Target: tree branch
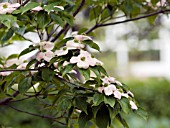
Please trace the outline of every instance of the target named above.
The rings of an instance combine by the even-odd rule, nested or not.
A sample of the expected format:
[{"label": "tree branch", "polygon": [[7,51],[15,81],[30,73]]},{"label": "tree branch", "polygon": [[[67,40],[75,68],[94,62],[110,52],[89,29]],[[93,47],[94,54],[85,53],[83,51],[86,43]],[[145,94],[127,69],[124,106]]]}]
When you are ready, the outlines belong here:
[{"label": "tree branch", "polygon": [[33,113],[32,113],[25,111],[22,110],[8,104],[7,105],[7,106],[19,112],[27,114],[38,117],[43,118],[50,119],[56,121],[61,124],[63,125],[67,125],[59,121],[56,120],[59,119],[52,116],[42,115],[41,115]]},{"label": "tree branch", "polygon": [[111,25],[115,25],[128,22],[135,21],[146,18],[157,15],[163,13],[170,12],[170,9],[166,9],[168,10],[159,10],[159,11],[148,14],[134,18],[128,19],[121,21],[109,23],[104,23],[106,24],[102,23],[104,24],[96,24],[84,33],[88,34],[94,30],[100,27],[111,26]]},{"label": "tree branch", "polygon": [[[61,31],[56,35],[54,39],[52,39],[52,42],[55,42],[64,32],[68,31],[70,27],[68,23],[67,23]],[[85,0],[82,0],[79,6],[73,14],[73,17],[75,17],[79,12],[84,5],[85,4]]]},{"label": "tree branch", "polygon": [[18,71],[37,71],[41,69],[42,68],[37,68],[35,69],[8,69],[0,70],[0,72],[5,72]]},{"label": "tree branch", "polygon": [[4,105],[8,103],[15,97],[19,94],[19,91],[17,91],[11,95],[13,96],[9,98],[6,98],[0,101],[0,105]]}]

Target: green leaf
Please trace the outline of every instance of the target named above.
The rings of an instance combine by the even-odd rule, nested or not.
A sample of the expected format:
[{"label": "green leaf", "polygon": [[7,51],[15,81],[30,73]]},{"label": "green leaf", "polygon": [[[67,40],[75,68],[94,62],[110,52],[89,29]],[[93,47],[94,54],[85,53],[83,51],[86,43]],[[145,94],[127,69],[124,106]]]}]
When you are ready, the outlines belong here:
[{"label": "green leaf", "polygon": [[86,102],[87,98],[85,97],[77,97],[75,100],[75,106],[79,109],[83,111],[87,114],[87,107],[88,103]]},{"label": "green leaf", "polygon": [[62,72],[62,76],[63,76],[73,69],[74,65],[73,64],[69,64],[65,66],[63,71]]},{"label": "green leaf", "polygon": [[99,51],[100,53],[100,47],[95,43],[91,40],[87,40],[83,41],[83,43],[89,46],[94,49]]},{"label": "green leaf", "polygon": [[104,99],[104,103],[109,105],[113,108],[115,104],[116,101],[115,98],[110,96],[111,97],[105,96]]},{"label": "green leaf", "polygon": [[27,92],[27,90],[33,85],[31,84],[32,78],[30,77],[27,78],[27,77],[23,79],[18,83],[18,88],[19,92],[23,94],[23,93]]},{"label": "green leaf", "polygon": [[18,54],[11,54],[13,55],[8,56],[7,60],[11,59],[19,57],[18,56]]},{"label": "green leaf", "polygon": [[45,11],[47,11],[49,14],[50,12],[55,10],[55,7],[53,7],[57,5],[61,2],[56,2],[52,3],[47,5],[48,6],[43,7]]},{"label": "green leaf", "polygon": [[104,101],[104,97],[103,94],[95,93],[93,97],[93,106],[97,106]]},{"label": "green leaf", "polygon": [[35,2],[31,2],[27,4],[25,5],[27,6],[22,7],[22,14],[23,14],[28,11],[31,10],[31,9],[36,7],[39,6],[39,3]]},{"label": "green leaf", "polygon": [[62,27],[64,27],[64,22],[61,17],[54,13],[50,13],[50,17],[51,17],[53,21],[60,25]]},{"label": "green leaf", "polygon": [[23,27],[17,28],[18,27],[14,27],[12,28],[15,33],[22,36],[24,35],[26,28],[27,27]]},{"label": "green leaf", "polygon": [[4,79],[5,85],[4,90],[11,88],[12,85],[16,83],[19,73],[20,72],[14,72],[9,75]]},{"label": "green leaf", "polygon": [[107,72],[106,71],[102,66],[98,65],[97,67],[100,72],[107,76],[108,76]]},{"label": "green leaf", "polygon": [[31,62],[30,60],[26,67],[26,69],[29,69],[32,65],[36,63],[38,61],[36,59],[32,59]]},{"label": "green leaf", "polygon": [[32,46],[30,46],[22,51],[19,55],[18,58],[36,49],[31,45]]},{"label": "green leaf", "polygon": [[89,80],[90,78],[90,70],[88,69],[82,69],[80,68],[78,69],[80,73],[84,76],[85,80]]},{"label": "green leaf", "polygon": [[124,120],[120,114],[119,113],[116,117],[124,127],[125,128],[129,128],[129,127],[125,119]]},{"label": "green leaf", "polygon": [[97,67],[96,66],[94,67],[90,67],[90,71],[91,70],[96,74],[97,78],[101,78],[101,76],[99,71]]},{"label": "green leaf", "polygon": [[9,29],[8,32],[3,35],[1,39],[2,44],[4,44],[6,42],[13,36],[14,32],[12,29]]},{"label": "green leaf", "polygon": [[119,102],[121,106],[123,111],[127,114],[129,113],[131,109],[129,104],[129,100],[126,98],[122,98],[122,99],[117,102]]},{"label": "green leaf", "polygon": [[12,15],[0,15],[0,23],[4,24],[6,27],[10,28],[11,27],[13,23],[17,21],[17,17],[16,17]]},{"label": "green leaf", "polygon": [[51,20],[49,15],[45,12],[39,12],[37,16],[37,21],[38,27],[43,29],[49,24]]},{"label": "green leaf", "polygon": [[102,105],[104,106],[101,106],[96,115],[96,123],[99,128],[107,128],[107,126],[108,126],[110,122],[110,118],[109,111],[106,105]]},{"label": "green leaf", "polygon": [[85,128],[85,127],[87,123],[92,117],[91,113],[86,114],[84,111],[82,111],[79,116],[78,123],[79,124],[79,128]]},{"label": "green leaf", "polygon": [[144,110],[142,108],[138,107],[138,109],[134,111],[134,112],[143,118],[143,119],[148,120],[148,113]]},{"label": "green leaf", "polygon": [[52,69],[48,68],[44,68],[43,70],[42,68],[42,79],[47,82],[50,82],[53,78],[55,74],[55,73]]}]

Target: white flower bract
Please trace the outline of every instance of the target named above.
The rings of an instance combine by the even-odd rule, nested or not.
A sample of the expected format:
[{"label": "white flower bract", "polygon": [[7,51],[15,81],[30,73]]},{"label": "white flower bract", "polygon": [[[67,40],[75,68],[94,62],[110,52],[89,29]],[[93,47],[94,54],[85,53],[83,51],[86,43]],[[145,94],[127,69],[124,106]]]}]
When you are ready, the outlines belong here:
[{"label": "white flower bract", "polygon": [[135,103],[131,100],[129,102],[131,106],[132,109],[137,110],[138,108]]}]

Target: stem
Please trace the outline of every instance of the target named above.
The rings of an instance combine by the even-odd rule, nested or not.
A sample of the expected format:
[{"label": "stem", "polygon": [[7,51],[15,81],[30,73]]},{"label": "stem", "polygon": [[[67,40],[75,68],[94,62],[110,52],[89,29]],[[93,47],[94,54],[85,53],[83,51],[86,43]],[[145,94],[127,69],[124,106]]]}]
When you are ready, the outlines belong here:
[{"label": "stem", "polygon": [[17,91],[11,95],[13,96],[9,98],[6,98],[0,101],[0,105],[4,105],[10,102],[13,98],[14,97],[16,97],[19,93],[19,91]]},{"label": "stem", "polygon": [[[68,23],[67,23],[61,31],[56,35],[54,39],[52,39],[52,42],[55,42],[62,34],[67,32],[68,31],[70,27]],[[84,5],[85,4],[85,0],[82,0],[79,6],[73,14],[73,18],[74,17],[79,13],[81,9]]]},{"label": "stem", "polygon": [[0,70],[0,72],[5,72],[18,71],[37,71],[41,69],[39,68],[35,69],[10,69]]},{"label": "stem", "polygon": [[170,10],[170,9],[166,9],[168,10],[159,10],[159,11],[148,14],[134,18],[128,19],[122,21],[114,22],[110,23],[100,24],[95,25],[85,32],[87,34],[88,34],[94,30],[100,27],[111,26],[111,25],[115,25],[128,22],[135,21],[146,18],[157,15],[163,13],[169,12]]},{"label": "stem", "polygon": [[27,114],[38,117],[43,118],[50,119],[56,121],[61,124],[63,125],[67,125],[61,122],[56,120],[58,118],[52,117],[54,116],[41,115],[33,113],[32,113],[25,111],[22,110],[8,104],[7,105],[7,106],[19,112]]}]

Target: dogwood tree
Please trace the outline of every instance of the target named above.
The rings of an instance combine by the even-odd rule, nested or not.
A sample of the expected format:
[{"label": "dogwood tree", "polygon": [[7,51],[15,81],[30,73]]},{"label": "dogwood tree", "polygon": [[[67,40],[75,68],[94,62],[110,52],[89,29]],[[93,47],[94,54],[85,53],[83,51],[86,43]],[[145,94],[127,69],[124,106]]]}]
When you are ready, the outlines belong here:
[{"label": "dogwood tree", "polygon": [[[109,76],[103,66],[103,62],[95,58],[87,49],[89,48],[94,49],[100,52],[100,48],[93,40],[93,36],[89,35],[96,29],[102,27],[119,24],[152,17],[156,18],[159,15],[166,14],[170,11],[169,0],[56,0],[45,0],[34,2],[30,0],[20,0],[16,2],[9,1],[0,3],[0,43],[2,47],[18,40],[26,40],[32,42],[32,45],[25,49],[20,54],[13,54],[6,58],[1,56],[0,61],[0,92],[0,106],[6,106],[19,112],[42,118],[48,118],[58,123],[58,127],[78,127],[83,128],[87,125],[89,127],[97,126],[100,128],[106,128],[112,126],[112,120],[117,119],[121,122],[124,127],[128,127],[126,121],[122,115],[122,113],[128,113],[133,112],[147,119],[147,115],[135,100],[135,98],[133,94],[125,84],[120,82],[116,78]],[[40,108],[44,107],[43,111],[52,111],[56,114],[48,115],[44,115],[23,110],[16,107],[12,102],[17,102],[21,105],[24,100],[30,99],[31,98],[39,99],[42,103]],[[87,26],[82,25],[80,29],[76,32],[72,32],[69,37],[65,36],[72,28],[75,24],[75,18],[78,13],[88,13],[85,20],[91,24]],[[24,35],[31,32],[39,36],[40,42],[36,42],[35,40],[31,40]],[[34,54],[29,58],[23,59],[23,56],[30,53]],[[124,17],[122,21],[116,21],[119,17]]]}]

